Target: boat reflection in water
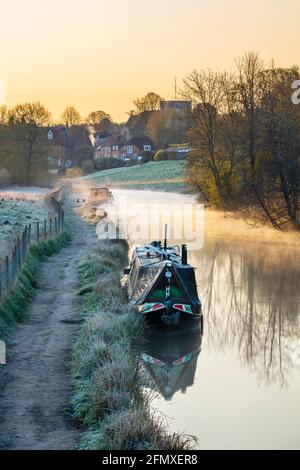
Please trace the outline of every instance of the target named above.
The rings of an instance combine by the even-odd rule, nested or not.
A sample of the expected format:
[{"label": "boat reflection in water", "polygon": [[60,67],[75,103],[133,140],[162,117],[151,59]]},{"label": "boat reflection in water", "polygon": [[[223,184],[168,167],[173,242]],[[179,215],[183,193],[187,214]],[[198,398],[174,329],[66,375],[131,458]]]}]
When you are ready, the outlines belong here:
[{"label": "boat reflection in water", "polygon": [[191,331],[178,332],[171,334],[167,334],[157,328],[153,327],[148,330],[145,337],[142,360],[144,366],[150,376],[151,382],[150,387],[156,389],[168,402],[172,399],[176,392],[181,391],[181,393],[186,393],[188,387],[193,386],[197,365],[198,358],[201,351],[202,337],[202,332],[200,327]]}]

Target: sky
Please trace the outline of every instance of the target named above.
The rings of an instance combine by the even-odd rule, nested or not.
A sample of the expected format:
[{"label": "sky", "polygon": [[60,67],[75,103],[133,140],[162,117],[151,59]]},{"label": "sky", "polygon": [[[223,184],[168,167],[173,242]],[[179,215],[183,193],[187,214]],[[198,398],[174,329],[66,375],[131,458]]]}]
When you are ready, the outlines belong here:
[{"label": "sky", "polygon": [[178,83],[193,70],[205,68],[234,70],[236,58],[251,50],[260,52],[262,58],[269,62],[273,57],[276,65],[284,67],[300,63],[298,51],[300,6],[300,0],[150,0],[0,0],[0,99],[5,85],[7,105],[11,106],[20,102],[40,100],[48,107],[56,119],[61,115],[65,106],[74,105],[84,117],[91,111],[100,109],[110,113],[115,121],[126,120],[126,113],[133,108],[132,100],[151,91],[156,92],[166,99],[174,98],[174,77],[178,77]]}]

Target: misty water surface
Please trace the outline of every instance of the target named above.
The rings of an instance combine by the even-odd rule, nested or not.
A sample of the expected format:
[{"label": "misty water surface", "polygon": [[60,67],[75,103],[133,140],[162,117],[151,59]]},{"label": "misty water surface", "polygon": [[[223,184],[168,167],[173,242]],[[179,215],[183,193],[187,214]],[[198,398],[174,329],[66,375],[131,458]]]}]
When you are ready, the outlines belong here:
[{"label": "misty water surface", "polygon": [[[143,353],[153,358],[166,358],[169,362],[166,367],[148,367],[151,386],[161,393],[153,404],[167,416],[172,430],[185,432],[198,438],[198,449],[226,448],[300,448],[300,318],[300,252],[296,244],[284,243],[272,243],[274,232],[251,232],[251,242],[247,232],[243,242],[243,230],[238,234],[240,222],[230,221],[230,226],[220,214],[219,219],[206,217],[204,248],[189,254],[189,262],[196,267],[199,295],[203,303],[204,321],[205,326],[203,338],[194,334],[179,338],[168,339],[160,335],[149,338],[149,344]],[[137,202],[147,205],[160,203],[170,205],[174,203],[190,201],[190,197],[169,194],[132,191],[116,192],[128,196],[128,206]],[[217,222],[220,230],[214,229]],[[222,231],[222,223],[227,230]]]}]

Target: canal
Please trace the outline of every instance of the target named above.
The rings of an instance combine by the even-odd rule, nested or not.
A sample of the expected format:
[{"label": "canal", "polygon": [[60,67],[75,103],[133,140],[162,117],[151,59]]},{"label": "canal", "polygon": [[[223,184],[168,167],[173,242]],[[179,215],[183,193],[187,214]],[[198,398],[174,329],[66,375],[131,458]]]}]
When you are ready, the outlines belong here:
[{"label": "canal", "polygon": [[[291,449],[300,447],[300,248],[296,235],[280,234],[268,228],[255,228],[245,223],[206,209],[199,219],[203,227],[196,229],[204,234],[202,246],[193,246],[189,253],[189,261],[196,269],[199,296],[203,304],[204,320],[204,335],[189,334],[168,338],[162,335],[149,336],[142,358],[149,377],[149,387],[159,392],[151,404],[167,417],[172,430],[196,436],[199,449]],[[139,214],[139,220],[146,219],[143,235],[145,241],[149,241],[145,235],[147,227],[151,238],[151,221],[148,216],[153,208],[176,212],[169,220],[170,241],[179,244],[189,241],[184,238],[172,240],[175,225],[179,223],[181,207],[195,202],[194,197],[176,194],[142,191],[117,190],[114,195],[118,204],[124,208],[120,218],[125,217],[124,203],[130,220],[137,204],[144,208]],[[141,224],[136,219],[126,230],[134,246],[143,242],[135,236]]]}]

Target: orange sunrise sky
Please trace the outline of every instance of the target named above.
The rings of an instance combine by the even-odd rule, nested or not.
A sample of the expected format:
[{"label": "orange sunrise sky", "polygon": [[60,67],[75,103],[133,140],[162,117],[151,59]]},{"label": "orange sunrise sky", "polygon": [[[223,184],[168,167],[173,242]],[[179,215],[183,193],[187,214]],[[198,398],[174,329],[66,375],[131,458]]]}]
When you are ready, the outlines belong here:
[{"label": "orange sunrise sky", "polygon": [[260,51],[262,58],[268,61],[273,58],[278,66],[289,66],[299,63],[298,44],[300,5],[299,0],[212,0],[208,1],[194,0],[50,0],[0,0],[0,28],[1,54],[0,79],[5,83],[7,104],[11,106],[19,102],[38,100],[46,104],[57,119],[66,105],[75,105],[84,117],[92,110],[101,109],[111,114],[114,120],[119,121],[126,119],[126,112],[133,108],[132,99],[154,90],[166,99],[174,96],[174,76],[178,77],[179,82],[195,68],[234,69],[234,59],[250,50]]}]

